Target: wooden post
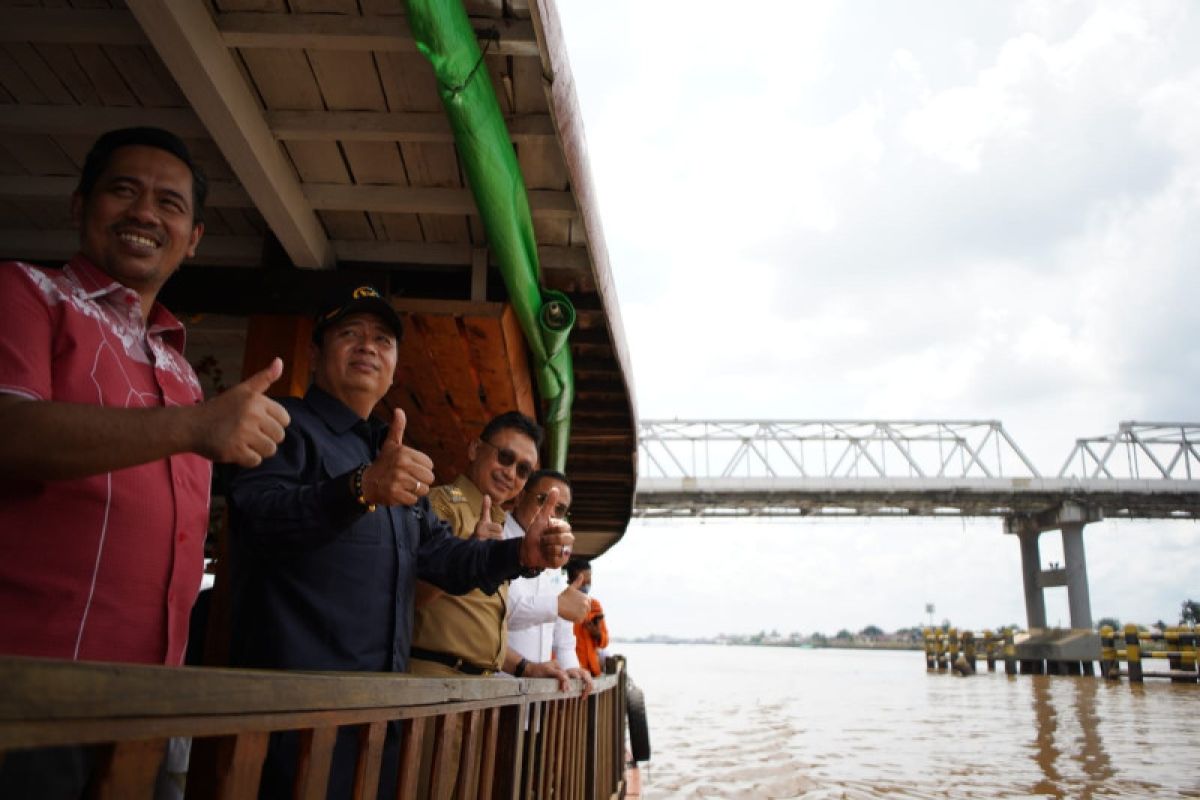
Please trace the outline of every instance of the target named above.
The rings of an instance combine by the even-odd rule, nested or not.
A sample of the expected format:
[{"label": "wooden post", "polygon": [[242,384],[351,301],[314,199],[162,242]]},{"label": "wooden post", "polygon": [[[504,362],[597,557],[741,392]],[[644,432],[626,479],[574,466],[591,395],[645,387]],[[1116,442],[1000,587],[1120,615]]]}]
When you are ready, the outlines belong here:
[{"label": "wooden post", "polygon": [[1004,651],[1005,669],[1006,675],[1016,675],[1017,671],[1014,632],[1011,627],[1003,628],[1004,644]]},{"label": "wooden post", "polygon": [[938,671],[946,669],[945,656],[945,634],[942,630],[935,629],[934,633],[935,639],[935,655],[936,667]]},{"label": "wooden post", "polygon": [[995,672],[996,660],[996,650],[997,640],[995,635],[990,629],[985,629],[984,634],[984,641],[988,672]]},{"label": "wooden post", "polygon": [[932,671],[936,668],[935,659],[935,648],[932,629],[928,628],[923,628],[923,634],[926,664],[927,671]]},{"label": "wooden post", "polygon": [[1143,683],[1143,673],[1140,656],[1140,644],[1138,628],[1133,624],[1127,624],[1124,628],[1124,635],[1126,647],[1126,656],[1128,668],[1128,674],[1130,682]]}]

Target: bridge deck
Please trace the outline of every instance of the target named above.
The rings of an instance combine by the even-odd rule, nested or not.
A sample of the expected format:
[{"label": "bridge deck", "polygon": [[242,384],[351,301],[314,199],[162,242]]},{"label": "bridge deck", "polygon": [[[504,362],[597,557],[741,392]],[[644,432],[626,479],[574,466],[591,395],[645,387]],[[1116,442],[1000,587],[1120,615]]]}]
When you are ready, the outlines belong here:
[{"label": "bridge deck", "polygon": [[830,516],[935,517],[958,516],[997,517],[1044,513],[1070,502],[1101,510],[1105,517],[1200,519],[1200,480],[1032,478],[870,478],[730,477],[708,478],[678,477],[643,477],[638,480],[634,514],[644,518],[774,516]]}]

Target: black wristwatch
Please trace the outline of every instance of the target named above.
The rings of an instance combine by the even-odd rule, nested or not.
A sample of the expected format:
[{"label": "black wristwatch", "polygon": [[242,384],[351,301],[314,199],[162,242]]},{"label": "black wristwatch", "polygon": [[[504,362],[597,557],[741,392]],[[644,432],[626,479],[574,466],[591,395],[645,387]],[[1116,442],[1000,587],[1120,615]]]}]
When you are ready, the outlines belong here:
[{"label": "black wristwatch", "polygon": [[514,677],[521,678],[524,674],[528,665],[527,659],[521,657],[513,672]]}]

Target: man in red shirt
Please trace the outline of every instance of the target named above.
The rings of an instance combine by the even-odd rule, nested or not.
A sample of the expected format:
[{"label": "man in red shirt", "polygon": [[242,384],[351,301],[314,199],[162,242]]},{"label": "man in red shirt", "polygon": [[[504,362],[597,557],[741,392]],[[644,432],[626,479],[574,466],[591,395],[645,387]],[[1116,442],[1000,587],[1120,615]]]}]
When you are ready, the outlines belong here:
[{"label": "man in red shirt", "polygon": [[200,587],[213,459],[253,466],[274,452],[289,420],[283,408],[262,394],[283,370],[280,361],[215,399],[204,403],[197,378],[183,355],[184,331],[178,320],[156,302],[157,294],[185,257],[193,255],[203,232],[202,211],[206,185],[181,139],[153,127],[112,131],[99,138],[88,155],[70,208],[81,232],[80,252],[59,270],[15,262],[0,263],[0,587],[0,654],[166,664],[181,664],[187,638],[189,613]]}]

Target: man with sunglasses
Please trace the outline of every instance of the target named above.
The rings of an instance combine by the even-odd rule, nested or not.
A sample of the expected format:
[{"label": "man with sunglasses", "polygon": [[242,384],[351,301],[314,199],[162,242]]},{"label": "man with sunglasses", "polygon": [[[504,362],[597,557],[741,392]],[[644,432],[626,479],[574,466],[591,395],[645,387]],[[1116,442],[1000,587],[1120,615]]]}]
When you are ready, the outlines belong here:
[{"label": "man with sunglasses", "polygon": [[[561,570],[546,570],[536,577],[514,579],[509,586],[508,649],[504,669],[507,673],[558,678],[566,689],[565,680],[573,677],[583,681],[585,696],[593,686],[592,675],[579,667],[573,623],[584,621],[590,608],[589,598],[580,589],[583,575],[569,586]],[[532,474],[513,511],[505,517],[504,538],[521,536],[538,511],[547,501],[551,489],[558,490],[558,499],[552,511],[554,519],[568,520],[572,497],[571,485],[566,476],[556,470],[544,469]]]},{"label": "man with sunglasses", "polygon": [[[536,467],[543,431],[535,421],[515,410],[494,417],[469,447],[467,470],[451,483],[430,489],[429,502],[434,512],[449,523],[455,535],[464,539],[501,539],[505,505],[517,497]],[[504,621],[507,607],[507,584],[491,595],[478,591],[452,597],[426,585],[418,587],[410,672],[420,676],[451,677],[466,675],[491,675],[501,669],[506,650]]]},{"label": "man with sunglasses", "polygon": [[[418,575],[448,592],[493,591],[523,571],[557,567],[573,540],[569,531],[552,531],[549,517],[556,498],[550,498],[525,539],[517,541],[464,541],[433,513],[427,500],[433,465],[428,456],[404,444],[405,414],[396,408],[387,427],[372,412],[393,385],[402,324],[393,307],[371,286],[360,286],[341,295],[315,322],[312,348],[313,382],[304,397],[281,400],[291,419],[278,451],[256,468],[239,472],[230,482],[232,616],[231,661],[234,666],[283,669],[403,672],[408,666],[414,596]],[[292,732],[273,734],[262,772],[261,797],[290,797],[301,749],[299,735]],[[339,731],[331,768],[328,797],[349,797],[354,783],[358,733],[350,725]],[[379,797],[394,797],[398,752],[396,730],[391,726],[384,747]]]}]

